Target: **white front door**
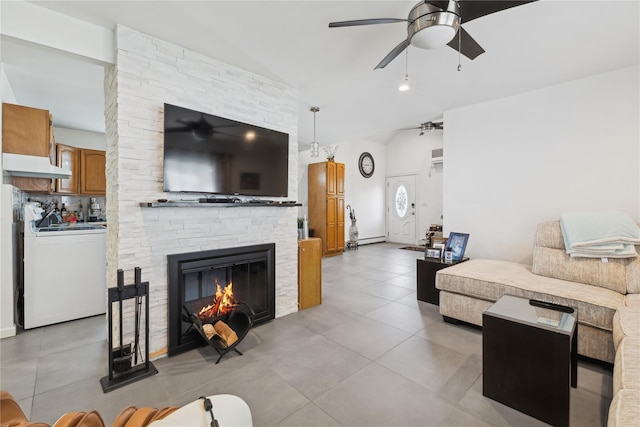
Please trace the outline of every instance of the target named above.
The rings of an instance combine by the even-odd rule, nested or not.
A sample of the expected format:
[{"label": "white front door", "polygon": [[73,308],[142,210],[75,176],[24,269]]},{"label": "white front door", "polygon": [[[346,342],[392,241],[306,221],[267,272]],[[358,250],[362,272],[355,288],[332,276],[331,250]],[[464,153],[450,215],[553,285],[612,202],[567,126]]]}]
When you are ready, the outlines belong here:
[{"label": "white front door", "polygon": [[415,208],[416,206],[415,199],[415,175],[410,175],[387,178],[387,241],[391,242],[407,244],[416,244]]}]

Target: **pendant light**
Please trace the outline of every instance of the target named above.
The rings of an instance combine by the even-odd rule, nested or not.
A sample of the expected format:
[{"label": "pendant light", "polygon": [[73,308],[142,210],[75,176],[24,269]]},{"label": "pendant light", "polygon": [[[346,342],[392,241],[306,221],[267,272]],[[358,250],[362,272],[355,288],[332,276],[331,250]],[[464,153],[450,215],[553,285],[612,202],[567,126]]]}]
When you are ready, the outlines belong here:
[{"label": "pendant light", "polygon": [[398,87],[398,90],[404,92],[404,91],[408,91],[410,89],[408,73],[408,51],[409,49],[407,47],[406,52],[405,75],[404,79],[400,84]]},{"label": "pendant light", "polygon": [[319,157],[319,142],[317,142],[316,137],[316,113],[320,111],[319,107],[314,106],[309,109],[313,113],[314,117],[314,137],[312,142],[311,143],[311,157]]}]

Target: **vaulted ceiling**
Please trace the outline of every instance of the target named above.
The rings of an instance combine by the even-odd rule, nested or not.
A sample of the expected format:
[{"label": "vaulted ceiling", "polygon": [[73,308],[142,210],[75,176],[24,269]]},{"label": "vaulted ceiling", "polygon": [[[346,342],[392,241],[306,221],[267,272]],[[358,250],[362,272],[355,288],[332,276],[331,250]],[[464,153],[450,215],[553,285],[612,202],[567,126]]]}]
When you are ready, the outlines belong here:
[{"label": "vaulted ceiling", "polygon": [[[309,110],[311,106],[321,107],[317,117],[317,138],[323,145],[365,139],[385,143],[399,129],[442,117],[444,111],[638,64],[640,55],[640,3],[636,1],[568,1],[542,0],[476,19],[463,26],[486,51],[472,62],[449,47],[427,50],[409,47],[408,70],[411,88],[407,93],[396,90],[405,73],[406,57],[402,54],[382,70],[373,69],[389,51],[406,37],[406,23],[328,29],[328,22],[367,18],[405,18],[416,1],[37,1],[32,3],[113,30],[117,23],[289,85],[299,90],[299,140],[301,149],[306,149],[313,138],[313,115]],[[104,131],[101,67],[50,51],[10,40],[3,40],[1,57],[7,77],[19,103],[52,110],[56,126],[99,132]],[[459,59],[463,69],[457,70]]]}]

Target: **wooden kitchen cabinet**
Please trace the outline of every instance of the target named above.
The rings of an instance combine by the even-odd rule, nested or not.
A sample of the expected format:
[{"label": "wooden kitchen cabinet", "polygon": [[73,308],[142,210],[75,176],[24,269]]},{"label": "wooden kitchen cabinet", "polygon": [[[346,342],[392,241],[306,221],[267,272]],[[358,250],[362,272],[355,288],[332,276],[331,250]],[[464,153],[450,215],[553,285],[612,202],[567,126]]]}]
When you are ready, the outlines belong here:
[{"label": "wooden kitchen cabinet", "polygon": [[6,153],[20,154],[44,157],[48,157],[51,155],[53,138],[52,133],[51,118],[49,111],[40,109],[11,104],[3,103],[2,118],[2,134],[3,138],[2,151]]},{"label": "wooden kitchen cabinet", "polygon": [[80,149],[80,194],[85,195],[106,195],[106,151],[84,149]]},{"label": "wooden kitchen cabinet", "polygon": [[69,194],[77,194],[79,187],[78,170],[79,172],[79,148],[69,146],[62,144],[57,144],[56,148],[57,166],[64,168],[64,169],[71,170],[72,176],[67,179],[56,179],[56,193]]},{"label": "wooden kitchen cabinet", "polygon": [[[45,157],[49,157],[51,164],[55,164],[56,155],[51,114],[46,110],[11,104],[2,103],[2,153],[9,153]],[[24,191],[50,193],[53,189],[53,180],[46,178],[18,177],[11,177],[11,183]]]},{"label": "wooden kitchen cabinet", "polygon": [[308,176],[309,218],[309,225],[314,231],[314,236],[322,239],[323,256],[339,255],[343,253],[345,244],[344,237],[345,205],[344,200],[344,186],[345,164],[328,161],[309,165]]},{"label": "wooden kitchen cabinet", "polygon": [[310,238],[308,239],[298,240],[298,301],[299,311],[313,306],[321,304],[322,296],[321,266],[322,250],[322,241],[318,238]]},{"label": "wooden kitchen cabinet", "polygon": [[58,166],[63,167],[72,171],[72,177],[68,179],[56,179],[56,192],[63,194],[92,195],[106,195],[105,162],[105,152],[99,150],[83,149],[62,144],[57,144],[57,152]]}]

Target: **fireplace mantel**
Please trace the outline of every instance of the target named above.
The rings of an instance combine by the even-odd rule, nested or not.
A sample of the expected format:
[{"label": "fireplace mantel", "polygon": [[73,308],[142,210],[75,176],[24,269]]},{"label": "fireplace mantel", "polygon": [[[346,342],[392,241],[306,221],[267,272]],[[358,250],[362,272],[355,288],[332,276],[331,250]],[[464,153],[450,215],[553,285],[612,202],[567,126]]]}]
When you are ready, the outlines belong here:
[{"label": "fireplace mantel", "polygon": [[140,202],[140,207],[153,208],[173,207],[200,208],[224,208],[247,207],[299,207],[303,204],[295,202],[283,202],[271,201],[228,203],[203,203],[187,201],[169,201],[165,202]]}]

